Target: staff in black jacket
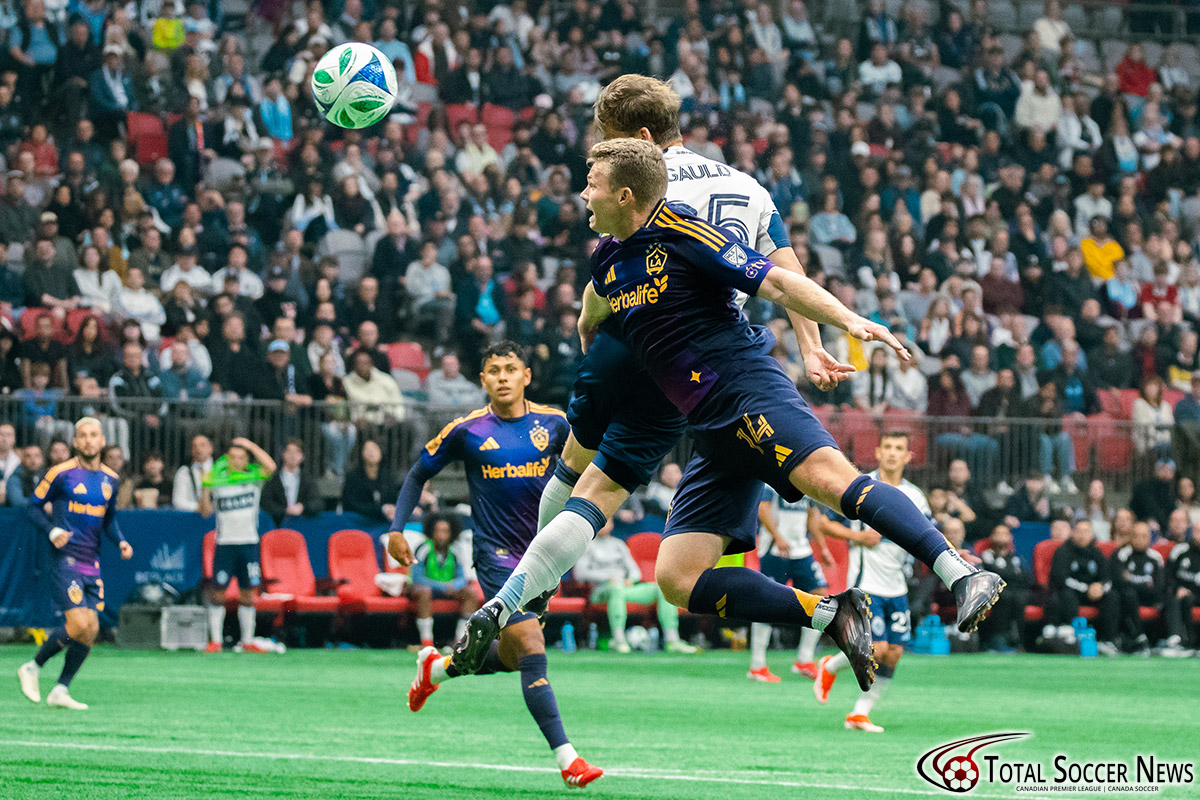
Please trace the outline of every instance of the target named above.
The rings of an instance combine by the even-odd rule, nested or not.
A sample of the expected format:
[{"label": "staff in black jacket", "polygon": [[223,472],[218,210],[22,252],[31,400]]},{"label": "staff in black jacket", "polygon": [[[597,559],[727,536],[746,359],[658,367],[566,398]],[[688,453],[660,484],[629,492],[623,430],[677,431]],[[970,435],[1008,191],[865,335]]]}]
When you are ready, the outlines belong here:
[{"label": "staff in black jacket", "polygon": [[1079,616],[1080,605],[1095,606],[1099,613],[1095,621],[1100,651],[1106,655],[1115,655],[1119,652],[1114,643],[1119,616],[1119,602],[1117,594],[1112,591],[1108,561],[1096,545],[1091,521],[1085,519],[1076,522],[1069,539],[1061,544],[1055,552],[1051,563],[1050,586],[1053,593],[1048,608],[1048,620],[1054,626],[1069,626],[1074,618]]},{"label": "staff in black jacket", "polygon": [[302,440],[290,439],[283,449],[280,468],[263,487],[260,502],[260,508],[269,515],[278,527],[286,516],[316,517],[322,510],[322,503],[316,482],[302,467],[305,457]]},{"label": "staff in black jacket", "polygon": [[1016,643],[1021,640],[1020,630],[1024,622],[1024,610],[1029,601],[1030,574],[1028,566],[1015,551],[1011,529],[1007,525],[999,524],[992,529],[989,539],[989,547],[981,553],[982,567],[1001,576],[1007,584],[1007,588],[993,608],[988,618],[980,624],[980,636],[990,651],[1006,653],[1014,652],[1012,634],[1016,633]]},{"label": "staff in black jacket", "polygon": [[1164,586],[1164,560],[1159,552],[1150,548],[1151,533],[1148,523],[1140,522],[1135,525],[1130,543],[1120,548],[1113,554],[1110,566],[1114,584],[1114,592],[1119,595],[1121,620],[1120,631],[1129,638],[1130,648],[1142,652],[1149,651],[1149,641],[1146,631],[1146,624],[1140,617],[1139,606],[1160,608],[1163,602]]},{"label": "staff in black jacket", "polygon": [[1192,625],[1193,611],[1200,596],[1200,547],[1193,542],[1176,545],[1170,553],[1166,567],[1166,585],[1167,589],[1166,612],[1168,639],[1162,655],[1178,657],[1191,654],[1185,649],[1194,637],[1188,636]]}]

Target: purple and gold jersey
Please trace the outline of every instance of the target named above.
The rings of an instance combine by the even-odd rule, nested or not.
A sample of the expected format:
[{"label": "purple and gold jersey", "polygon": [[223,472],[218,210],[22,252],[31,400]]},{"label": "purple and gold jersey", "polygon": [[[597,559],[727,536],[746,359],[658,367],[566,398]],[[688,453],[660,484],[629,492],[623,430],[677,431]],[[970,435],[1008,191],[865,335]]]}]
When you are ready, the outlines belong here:
[{"label": "purple and gold jersey", "polygon": [[719,383],[724,389],[737,385],[737,377],[769,357],[775,339],[763,328],[751,325],[735,304],[735,289],[754,296],[772,265],[769,260],[724,231],[660,202],[645,225],[625,240],[603,239],[592,257],[592,283],[598,294],[607,299],[627,343],[655,382],[695,429],[719,428],[743,416],[735,404],[710,396]]},{"label": "purple and gold jersey", "polygon": [[[120,478],[104,464],[97,470],[85,469],[74,457],[50,469],[30,497],[29,514],[43,533],[47,534],[56,527],[71,531],[71,536],[61,549],[54,548],[54,552],[83,574],[98,574],[100,541],[102,533],[115,543],[125,541],[116,520],[116,500]],[[52,503],[52,512],[48,517],[42,508],[46,502]]]},{"label": "purple and gold jersey", "polygon": [[514,556],[522,555],[536,533],[539,504],[543,488],[553,474],[555,464],[569,433],[569,426],[562,410],[529,402],[527,414],[514,418],[501,418],[487,405],[449,423],[422,450],[418,466],[421,475],[431,477],[452,461],[460,459],[465,468],[474,523],[474,540]]}]

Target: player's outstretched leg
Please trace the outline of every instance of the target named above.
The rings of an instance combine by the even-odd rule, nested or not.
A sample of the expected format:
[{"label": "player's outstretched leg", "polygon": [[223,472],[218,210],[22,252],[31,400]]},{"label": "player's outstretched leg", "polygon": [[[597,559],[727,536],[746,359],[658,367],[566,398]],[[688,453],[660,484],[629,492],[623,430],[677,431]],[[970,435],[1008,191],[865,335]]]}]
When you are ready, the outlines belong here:
[{"label": "player's outstretched leg", "polygon": [[[451,656],[443,657],[435,647],[428,646],[421,649],[417,657],[417,672],[408,692],[407,703],[410,711],[417,712],[421,710],[429,696],[438,690],[442,682],[466,674],[457,668]],[[480,668],[475,674],[483,675],[501,672],[515,671],[503,664],[499,656],[499,643],[493,642]]]},{"label": "player's outstretched leg", "polygon": [[987,615],[1006,583],[996,574],[980,570],[967,562],[901,490],[858,472],[841,452],[829,446],[815,451],[791,472],[790,480],[796,487],[830,507],[839,509],[848,519],[859,520],[900,546],[931,568],[954,594],[958,605],[958,629],[963,632],[972,632]]}]

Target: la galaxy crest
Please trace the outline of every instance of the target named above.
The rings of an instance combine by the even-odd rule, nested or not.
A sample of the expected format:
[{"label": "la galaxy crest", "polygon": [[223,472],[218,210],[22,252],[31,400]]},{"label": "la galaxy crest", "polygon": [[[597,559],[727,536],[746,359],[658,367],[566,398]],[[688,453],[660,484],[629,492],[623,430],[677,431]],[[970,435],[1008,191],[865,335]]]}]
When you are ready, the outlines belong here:
[{"label": "la galaxy crest", "polygon": [[102,493],[105,501],[110,501],[113,492],[112,485],[109,481],[105,480],[102,484]]},{"label": "la galaxy crest", "polygon": [[68,596],[71,603],[77,605],[81,603],[83,599],[83,590],[77,581],[72,581],[68,589]]},{"label": "la galaxy crest", "polygon": [[539,421],[530,431],[530,441],[539,451],[543,451],[550,445],[550,433]]},{"label": "la galaxy crest", "polygon": [[652,276],[662,272],[665,267],[668,255],[665,246],[660,243],[655,243],[648,249],[646,257],[646,270],[647,274]]}]

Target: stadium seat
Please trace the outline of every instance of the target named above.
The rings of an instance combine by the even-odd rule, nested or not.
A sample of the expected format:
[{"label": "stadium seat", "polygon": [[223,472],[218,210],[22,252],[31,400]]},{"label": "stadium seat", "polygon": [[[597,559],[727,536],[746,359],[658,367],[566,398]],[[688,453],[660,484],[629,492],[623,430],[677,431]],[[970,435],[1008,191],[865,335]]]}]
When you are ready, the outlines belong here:
[{"label": "stadium seat", "polygon": [[135,145],[145,136],[158,136],[165,137],[166,131],[162,119],[156,114],[141,112],[131,111],[126,113],[126,128],[128,141]]},{"label": "stadium seat", "polygon": [[1158,551],[1162,556],[1165,563],[1169,558],[1171,552],[1177,543],[1164,540],[1156,543],[1152,546],[1154,550]]},{"label": "stadium seat", "polygon": [[1117,548],[1117,543],[1113,541],[1100,541],[1096,544],[1105,558],[1110,558]]},{"label": "stadium seat", "polygon": [[474,123],[478,121],[478,110],[475,105],[468,103],[461,103],[459,104],[450,104],[445,106],[445,112],[447,123],[447,127],[452,137],[456,137],[458,133],[458,128],[463,122]]},{"label": "stadium seat", "polygon": [[146,134],[137,140],[135,146],[135,158],[138,164],[144,167],[151,167],[161,158],[168,157],[168,140],[164,134]]},{"label": "stadium seat", "polygon": [[516,120],[516,113],[509,108],[485,102],[481,112],[480,119],[486,127],[488,143],[499,153],[513,138],[513,130]]},{"label": "stadium seat", "polygon": [[1119,394],[1112,390],[1102,390],[1097,393],[1100,405],[1103,413],[1115,418],[1119,418],[1122,413],[1121,399]]},{"label": "stadium seat", "polygon": [[54,325],[54,338],[61,340],[62,336],[63,322],[44,308],[35,308],[29,307],[24,310],[19,318],[20,331],[19,335],[22,340],[32,339],[34,335],[37,321],[41,316],[49,316]]},{"label": "stadium seat", "polygon": [[418,342],[395,342],[387,346],[387,353],[392,370],[405,370],[415,374],[420,382],[424,382],[431,370],[431,364],[428,356]]},{"label": "stadium seat", "polygon": [[833,567],[823,570],[829,587],[830,594],[836,594],[845,591],[849,560],[848,544],[843,540],[830,537],[825,537],[826,544],[835,562]]},{"label": "stadium seat", "polygon": [[1050,538],[1037,543],[1034,549],[1034,571],[1035,583],[1043,588],[1048,586],[1053,555],[1059,545]]},{"label": "stadium seat", "polygon": [[260,541],[263,585],[271,595],[291,595],[290,599],[283,597],[262,597],[256,607],[265,611],[294,611],[302,613],[333,614],[338,610],[339,600],[336,596],[316,596],[316,582],[308,554],[306,541],[300,533],[289,529],[276,529],[263,534]]},{"label": "stadium seat", "polygon": [[340,277],[349,284],[357,283],[364,273],[365,265],[370,256],[364,238],[354,231],[335,229],[325,234],[318,246],[317,253],[318,258],[328,255],[337,257]]},{"label": "stadium seat", "polygon": [[1070,436],[1073,446],[1077,471],[1086,471],[1091,468],[1092,452],[1094,437],[1093,431],[1086,421],[1077,421],[1070,419],[1063,419],[1063,429]]},{"label": "stadium seat", "polygon": [[990,543],[989,539],[984,538],[979,540],[972,546],[972,550],[975,555],[980,556],[988,549],[989,549]]},{"label": "stadium seat", "polygon": [[1024,616],[1026,621],[1031,622],[1037,622],[1042,620],[1045,615],[1045,610],[1041,606],[1033,605],[1028,605],[1025,607]]},{"label": "stadium seat", "polygon": [[[216,543],[216,530],[206,533],[202,541],[202,576],[207,581],[211,581],[213,573],[213,565]],[[237,578],[233,577],[226,589],[225,596],[225,603],[227,610],[233,610],[239,603],[239,588]]]},{"label": "stadium seat", "polygon": [[650,532],[636,534],[630,537],[626,543],[634,560],[642,572],[643,580],[653,580],[656,560],[659,547],[661,543],[661,538],[659,534]]},{"label": "stadium seat", "polygon": [[1139,396],[1139,391],[1135,389],[1124,389],[1119,390],[1120,408],[1119,419],[1132,419],[1132,411],[1134,403]]},{"label": "stadium seat", "polygon": [[399,614],[407,610],[409,605],[408,598],[385,596],[375,582],[375,575],[380,573],[372,537],[361,530],[342,530],[333,534],[328,541],[328,563],[330,577],[339,583],[337,597],[343,609],[355,613],[378,613]]},{"label": "stadium seat", "polygon": [[1099,434],[1096,439],[1096,447],[1097,465],[1099,469],[1112,472],[1124,472],[1128,470],[1131,464],[1134,449],[1132,439],[1127,431],[1107,431]]},{"label": "stadium seat", "polygon": [[1164,388],[1163,395],[1163,400],[1173,408],[1186,396],[1186,393],[1179,389],[1175,388]]}]

